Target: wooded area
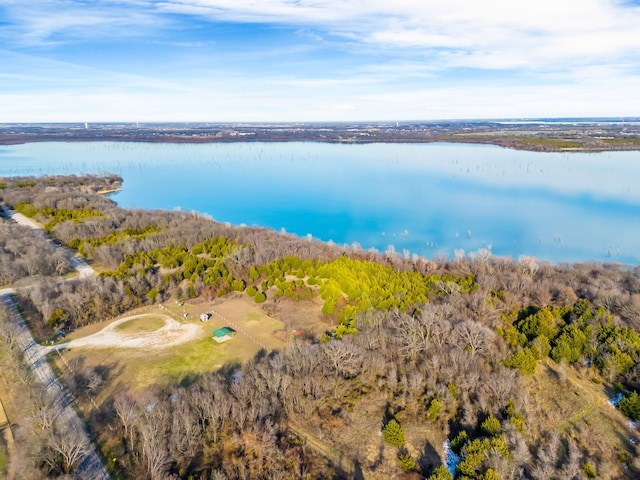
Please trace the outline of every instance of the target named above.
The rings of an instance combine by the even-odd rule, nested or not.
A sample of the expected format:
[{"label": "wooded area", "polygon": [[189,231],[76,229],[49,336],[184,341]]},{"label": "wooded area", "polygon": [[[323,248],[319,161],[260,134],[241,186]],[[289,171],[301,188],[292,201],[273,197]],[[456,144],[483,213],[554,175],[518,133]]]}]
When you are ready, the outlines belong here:
[{"label": "wooded area", "polygon": [[[18,298],[34,334],[43,341],[88,324],[111,318],[136,307],[174,300],[211,299],[241,291],[267,309],[283,300],[302,303],[317,300],[327,327],[325,335],[296,337],[282,351],[262,352],[250,362],[225,366],[215,373],[195,376],[186,384],[116,394],[88,418],[109,468],[121,478],[271,479],[276,478],[453,478],[443,463],[445,442],[459,461],[451,470],[460,479],[636,478],[640,465],[635,445],[636,426],[628,427],[620,412],[637,421],[640,417],[640,269],[618,264],[550,265],[527,257],[516,261],[488,256],[436,261],[348,249],[261,229],[223,225],[192,213],[121,209],[98,191],[119,185],[118,177],[2,178],[2,201],[41,222],[55,240],[79,252],[101,272],[96,278],[58,280],[69,271],[68,261],[47,248],[45,239],[5,221],[0,228],[0,284],[8,285],[29,277],[31,287],[18,290]],[[41,439],[29,458],[33,469],[51,477],[65,473],[66,456],[38,462],[53,447]],[[558,414],[578,396],[598,398],[623,394],[618,409],[591,401],[585,411],[558,422]],[[75,392],[101,388],[100,371],[82,371],[68,381]],[[10,345],[10,326],[4,325],[2,343]],[[33,408],[31,423],[41,409]]]}]

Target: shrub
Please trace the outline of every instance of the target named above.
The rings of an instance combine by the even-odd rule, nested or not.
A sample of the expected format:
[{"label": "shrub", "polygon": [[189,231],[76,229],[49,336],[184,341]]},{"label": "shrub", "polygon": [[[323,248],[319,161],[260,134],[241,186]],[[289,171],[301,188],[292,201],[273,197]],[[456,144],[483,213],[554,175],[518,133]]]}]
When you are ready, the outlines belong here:
[{"label": "shrub", "polygon": [[442,405],[437,399],[433,399],[431,402],[429,407],[427,411],[427,418],[431,420],[437,420],[439,416],[442,409]]},{"label": "shrub", "polygon": [[523,415],[519,413],[509,418],[509,422],[521,433],[523,433],[524,432],[525,422]]},{"label": "shrub", "polygon": [[444,465],[440,465],[434,469],[432,473],[428,478],[427,480],[453,480],[453,476],[451,474]]},{"label": "shrub", "polygon": [[468,441],[468,436],[467,432],[463,430],[458,433],[451,441],[451,448],[454,453],[459,454],[467,441]]},{"label": "shrub", "polygon": [[457,385],[452,383],[447,384],[447,388],[449,392],[453,398],[458,398],[458,394],[459,394]]},{"label": "shrub", "polygon": [[500,478],[495,470],[494,470],[490,468],[489,467],[482,477],[483,480],[500,480]]},{"label": "shrub", "polygon": [[412,471],[414,470],[416,466],[416,462],[415,461],[409,453],[405,453],[398,456],[398,460],[399,464],[403,471],[407,472]]},{"label": "shrub", "polygon": [[499,433],[501,429],[501,425],[499,420],[495,416],[491,415],[481,424],[481,429],[486,435],[490,436],[494,436]]},{"label": "shrub", "polygon": [[53,329],[64,323],[65,321],[66,314],[65,313],[62,309],[58,308],[52,313],[52,314],[49,319],[48,324],[49,327]]},{"label": "shrub", "polygon": [[524,349],[520,350],[503,362],[506,367],[519,369],[521,373],[526,374],[532,374],[535,370],[537,362],[536,357],[529,347]]},{"label": "shrub", "polygon": [[594,479],[598,477],[597,476],[595,468],[588,460],[582,467],[581,469],[585,476],[590,479]]}]

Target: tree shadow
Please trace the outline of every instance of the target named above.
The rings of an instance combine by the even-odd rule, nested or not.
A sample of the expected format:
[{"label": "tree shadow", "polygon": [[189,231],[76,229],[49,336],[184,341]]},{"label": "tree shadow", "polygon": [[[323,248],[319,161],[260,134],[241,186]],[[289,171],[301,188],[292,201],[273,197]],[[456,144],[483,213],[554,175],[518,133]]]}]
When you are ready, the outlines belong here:
[{"label": "tree shadow", "polygon": [[428,441],[426,441],[416,461],[421,471],[425,476],[429,474],[438,466],[442,465],[442,460],[439,454],[432,444]]},{"label": "tree shadow", "polygon": [[193,373],[188,373],[181,377],[181,378],[178,384],[179,387],[183,388],[187,388],[198,381],[202,376],[201,374]]},{"label": "tree shadow", "polygon": [[467,430],[462,423],[462,422],[460,418],[453,418],[448,421],[449,432],[449,438],[453,439],[459,433],[464,430],[466,431]]},{"label": "tree shadow", "polygon": [[384,441],[381,440],[378,447],[378,451],[375,459],[373,463],[370,464],[370,470],[375,471],[379,466],[383,464],[384,460],[384,452],[385,446]]},{"label": "tree shadow", "polygon": [[241,362],[236,361],[226,363],[220,367],[217,371],[218,374],[223,376],[227,382],[238,381],[240,375],[241,379],[242,366]]},{"label": "tree shadow", "polygon": [[395,415],[391,410],[391,405],[388,401],[385,405],[384,409],[384,413],[382,418],[381,421],[380,431],[382,431],[387,424],[393,419],[395,419]]},{"label": "tree shadow", "polygon": [[365,479],[360,462],[358,459],[354,459],[353,464],[354,465],[353,472],[353,479],[358,480],[363,480]]}]

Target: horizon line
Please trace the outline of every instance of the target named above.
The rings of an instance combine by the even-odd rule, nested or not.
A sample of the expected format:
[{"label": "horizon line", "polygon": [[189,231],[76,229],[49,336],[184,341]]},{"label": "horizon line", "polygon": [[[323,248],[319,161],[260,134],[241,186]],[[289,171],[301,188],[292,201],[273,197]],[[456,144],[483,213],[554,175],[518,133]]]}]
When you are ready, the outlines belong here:
[{"label": "horizon line", "polygon": [[548,121],[563,122],[582,122],[586,121],[593,122],[603,121],[610,122],[640,122],[640,116],[556,116],[542,117],[485,117],[463,118],[415,119],[358,120],[292,120],[256,121],[194,120],[190,121],[180,120],[160,120],[146,121],[124,120],[86,121],[82,120],[72,121],[0,121],[0,126],[7,125],[101,125],[112,125],[116,124],[129,125],[179,125],[202,124],[225,125],[286,125],[293,124],[302,125],[325,124],[403,124],[424,123],[455,122],[459,123],[466,122],[470,123],[479,122],[532,122],[536,121],[543,122]]}]

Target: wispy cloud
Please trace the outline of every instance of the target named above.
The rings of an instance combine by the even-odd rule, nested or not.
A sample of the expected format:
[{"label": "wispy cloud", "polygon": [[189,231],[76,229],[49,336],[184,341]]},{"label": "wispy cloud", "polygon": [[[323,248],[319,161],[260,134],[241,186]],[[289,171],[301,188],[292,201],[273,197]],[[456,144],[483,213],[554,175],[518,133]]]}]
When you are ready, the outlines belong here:
[{"label": "wispy cloud", "polygon": [[0,24],[0,35],[5,45],[9,44],[23,46],[47,46],[113,36],[140,36],[148,33],[151,28],[156,29],[166,26],[167,22],[161,17],[148,10],[148,5],[138,2],[83,2],[72,0],[41,0],[37,2],[22,2],[10,0],[0,3],[0,11],[4,19],[4,25]]},{"label": "wispy cloud", "polygon": [[[35,116],[83,116],[89,111],[120,120],[117,114],[134,108],[145,117],[209,119],[265,119],[290,115],[291,119],[420,118],[561,115],[638,115],[640,100],[628,94],[635,90],[640,72],[640,6],[635,2],[616,0],[540,0],[533,2],[454,0],[215,0],[40,0],[36,2],[0,0],[0,87],[0,121]],[[67,102],[61,114],[59,98]]]}]

